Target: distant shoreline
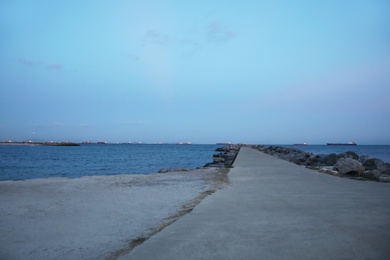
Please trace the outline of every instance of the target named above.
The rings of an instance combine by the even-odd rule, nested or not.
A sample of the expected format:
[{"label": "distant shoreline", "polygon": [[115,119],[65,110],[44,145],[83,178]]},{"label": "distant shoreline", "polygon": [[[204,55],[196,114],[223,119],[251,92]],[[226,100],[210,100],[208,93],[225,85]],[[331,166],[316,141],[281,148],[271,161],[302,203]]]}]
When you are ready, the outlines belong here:
[{"label": "distant shoreline", "polygon": [[27,141],[25,142],[0,142],[0,145],[22,145],[39,146],[80,146],[80,144],[71,142],[37,142]]}]

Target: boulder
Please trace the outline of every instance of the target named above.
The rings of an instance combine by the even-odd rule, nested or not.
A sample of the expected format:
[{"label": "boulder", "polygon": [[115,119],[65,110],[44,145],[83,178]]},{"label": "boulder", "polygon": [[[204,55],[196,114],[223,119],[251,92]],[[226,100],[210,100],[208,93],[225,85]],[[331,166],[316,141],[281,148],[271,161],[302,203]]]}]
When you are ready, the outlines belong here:
[{"label": "boulder", "polygon": [[307,159],[305,163],[305,165],[310,166],[317,166],[319,163],[319,157],[315,156],[317,155],[313,155],[308,158]]},{"label": "boulder", "polygon": [[161,169],[157,172],[160,173],[166,173],[170,171],[170,169],[168,168],[165,168]]},{"label": "boulder", "polygon": [[359,157],[358,161],[364,165],[365,161],[371,158],[369,157],[371,156],[366,155],[363,155],[359,156]]},{"label": "boulder", "polygon": [[217,157],[213,156],[213,163],[221,163],[225,162],[225,159],[224,158],[219,156]]},{"label": "boulder", "polygon": [[304,165],[307,159],[304,154],[296,154],[298,155],[294,155],[289,159],[290,161],[295,163],[296,164],[300,165]]},{"label": "boulder", "polygon": [[366,170],[378,170],[382,172],[386,170],[386,168],[387,168],[385,164],[382,160],[374,158],[366,159],[363,165],[364,166]]},{"label": "boulder", "polygon": [[[323,165],[323,166],[327,165],[327,162],[328,154],[318,154],[316,155],[319,165]],[[334,165],[329,165],[332,166]]]},{"label": "boulder", "polygon": [[338,158],[336,154],[335,153],[331,153],[330,155],[329,153],[326,159],[326,165],[328,166],[332,166],[336,164],[338,160]]},{"label": "boulder", "polygon": [[339,172],[336,171],[332,169],[334,167],[329,168],[329,166],[324,166],[326,167],[322,167],[317,171],[331,175],[338,176],[340,176]]},{"label": "boulder", "polygon": [[379,180],[381,175],[382,175],[380,171],[376,169],[372,170],[367,170],[362,173],[361,176],[369,179],[375,180]]},{"label": "boulder", "polygon": [[388,182],[389,184],[390,180],[390,175],[384,174],[382,174],[379,179],[381,182]]},{"label": "boulder", "polygon": [[354,159],[347,157],[349,158],[340,158],[334,166],[333,169],[338,171],[340,174],[344,175],[348,175],[359,176],[364,172],[364,168],[362,164],[358,161]]},{"label": "boulder", "polygon": [[[387,169],[381,172],[382,174],[386,175],[390,175],[390,167],[387,168]],[[387,163],[386,165],[388,165]]]},{"label": "boulder", "polygon": [[176,168],[171,171],[173,172],[182,172],[191,171],[189,169],[185,168]]},{"label": "boulder", "polygon": [[338,155],[341,157],[347,158],[351,158],[357,160],[359,159],[359,155],[352,151],[348,151],[346,152]]}]

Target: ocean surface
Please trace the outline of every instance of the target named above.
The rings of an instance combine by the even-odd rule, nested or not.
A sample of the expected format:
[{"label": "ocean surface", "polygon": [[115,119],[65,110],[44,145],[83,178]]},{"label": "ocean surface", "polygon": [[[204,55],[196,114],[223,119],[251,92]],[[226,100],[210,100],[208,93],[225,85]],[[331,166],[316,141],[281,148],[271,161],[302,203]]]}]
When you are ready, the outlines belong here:
[{"label": "ocean surface", "polygon": [[17,145],[0,145],[0,180],[12,180],[29,179],[53,177],[62,177],[77,178],[82,176],[103,175],[130,174],[144,174],[157,172],[163,168],[167,168],[174,169],[178,168],[195,169],[198,167],[202,167],[207,163],[212,161],[212,156],[219,145],[199,145],[195,144],[189,145],[165,144],[85,144],[87,145],[65,147],[61,146],[39,146]]},{"label": "ocean surface", "polygon": [[[207,162],[212,162],[212,156],[219,145],[199,145],[195,144],[189,145],[163,144],[159,145],[147,144],[88,144],[86,145],[65,147],[55,146],[0,145],[0,180],[14,180],[57,177],[77,178],[82,176],[128,174],[145,174],[158,172],[161,168],[168,168],[172,169],[181,168],[193,169],[204,166]],[[378,158],[390,164],[390,145],[368,145],[346,146],[334,146],[318,145],[298,146],[284,145],[317,154],[342,153],[348,151],[353,151],[360,155],[366,154],[374,158]]]}]

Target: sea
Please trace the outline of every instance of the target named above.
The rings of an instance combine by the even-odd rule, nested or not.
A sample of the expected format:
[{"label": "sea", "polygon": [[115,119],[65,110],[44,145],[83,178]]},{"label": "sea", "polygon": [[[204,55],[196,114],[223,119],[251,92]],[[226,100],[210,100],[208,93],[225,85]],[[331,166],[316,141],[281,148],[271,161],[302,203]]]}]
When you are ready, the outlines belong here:
[{"label": "sea", "polygon": [[203,167],[207,162],[212,162],[212,156],[220,145],[204,144],[206,145],[196,144],[187,145],[171,144],[82,144],[79,146],[43,146],[21,145],[0,145],[0,180],[20,180],[40,178],[57,177],[77,178],[83,176],[106,175],[129,174],[144,174],[155,173],[164,168],[173,169],[185,168],[186,169],[195,169],[199,167]]},{"label": "sea", "polygon": [[[176,144],[83,144],[79,146],[41,146],[19,145],[0,145],[0,180],[20,180],[55,177],[78,178],[84,176],[130,174],[148,174],[157,172],[163,168],[176,169],[180,168],[193,169],[204,166],[207,162],[212,162],[212,155],[216,153],[215,149],[223,145],[204,144],[180,145]],[[353,151],[360,155],[368,155],[374,158],[378,158],[390,164],[390,145],[373,145],[339,146],[314,145],[300,146],[284,145],[288,147],[293,147],[316,154],[342,153],[348,151]]]}]

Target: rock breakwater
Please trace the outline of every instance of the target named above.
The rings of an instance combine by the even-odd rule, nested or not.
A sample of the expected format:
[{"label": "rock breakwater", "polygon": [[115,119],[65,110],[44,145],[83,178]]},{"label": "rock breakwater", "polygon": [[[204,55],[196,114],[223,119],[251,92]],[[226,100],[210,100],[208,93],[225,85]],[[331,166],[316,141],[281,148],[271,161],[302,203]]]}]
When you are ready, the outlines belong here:
[{"label": "rock breakwater", "polygon": [[[232,167],[232,165],[240,149],[240,148],[245,145],[238,145],[230,144],[216,149],[215,151],[219,152],[220,153],[213,154],[212,159],[213,161],[205,164],[203,167],[199,167],[196,169],[205,168],[215,167],[218,168],[228,168]],[[175,169],[165,168],[163,168],[158,171],[158,173],[180,172],[190,171],[190,169],[181,168]]]},{"label": "rock breakwater", "polygon": [[216,151],[220,153],[218,153],[213,155],[212,160],[213,158],[213,162],[209,163],[208,163],[203,167],[218,167],[222,168],[222,167],[226,168],[230,168],[234,162],[235,159],[240,149],[240,148],[245,145],[236,144],[238,145],[230,144],[223,147],[217,148]]},{"label": "rock breakwater", "polygon": [[390,164],[376,158],[372,158],[367,155],[359,155],[352,151],[338,154],[334,153],[328,154],[315,154],[310,152],[306,152],[296,148],[280,146],[253,145],[252,148],[288,161],[314,169],[324,173],[342,177],[347,177],[365,180],[373,180],[383,182],[390,182]]}]

